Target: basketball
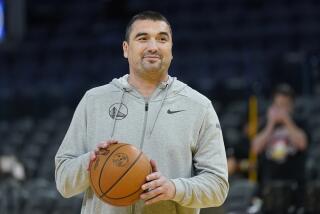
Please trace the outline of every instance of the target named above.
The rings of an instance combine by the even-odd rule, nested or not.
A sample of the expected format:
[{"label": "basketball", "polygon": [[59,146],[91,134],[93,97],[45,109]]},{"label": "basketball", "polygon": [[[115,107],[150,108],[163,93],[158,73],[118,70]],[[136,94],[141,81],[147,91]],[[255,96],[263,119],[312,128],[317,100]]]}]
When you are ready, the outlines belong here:
[{"label": "basketball", "polygon": [[133,204],[139,199],[140,195],[143,191],[141,187],[146,181],[146,176],[152,172],[150,161],[144,153],[132,145],[123,143],[119,143],[115,144],[111,144],[107,149],[100,149],[95,160],[92,163],[89,171],[90,175],[90,184],[93,191],[99,199],[109,204],[116,206],[127,206]]}]

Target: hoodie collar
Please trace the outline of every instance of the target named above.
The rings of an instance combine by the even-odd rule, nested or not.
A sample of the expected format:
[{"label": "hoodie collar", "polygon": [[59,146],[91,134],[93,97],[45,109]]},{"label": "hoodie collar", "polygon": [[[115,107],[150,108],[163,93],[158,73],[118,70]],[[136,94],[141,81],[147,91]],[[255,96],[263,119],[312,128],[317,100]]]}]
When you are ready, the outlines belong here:
[{"label": "hoodie collar", "polygon": [[[185,84],[184,84],[179,81],[175,81],[176,79],[175,77],[171,77],[169,74],[167,80],[160,83],[156,90],[152,95],[150,98],[151,99],[155,101],[161,100],[161,97],[157,96],[168,87],[170,87],[168,93],[168,97],[173,92],[177,90],[181,90],[184,88]],[[130,94],[138,98],[145,99],[141,95],[133,86],[129,84],[128,80],[129,76],[129,74],[127,74],[117,79],[116,78],[112,80],[111,84],[112,84],[122,91],[130,92]],[[176,84],[176,82],[180,82],[182,84]],[[175,84],[172,83],[174,82]]]},{"label": "hoodie collar", "polygon": [[[160,105],[159,106],[154,120],[151,126],[152,127],[150,133],[151,136],[155,126],[155,125],[165,101],[170,95],[175,95],[184,89],[186,85],[175,79],[177,78],[173,78],[169,76],[168,80],[160,83],[155,92],[151,96],[149,101],[160,101]],[[117,111],[115,115],[117,115],[119,111],[124,100],[125,94],[130,94],[140,99],[145,99],[143,96],[128,83],[128,79],[129,75],[128,74],[118,79],[114,79],[111,84],[115,85],[117,88],[121,90],[122,94],[120,100],[120,107]],[[112,132],[111,135],[111,140],[113,137],[115,132],[116,124],[117,121],[115,116],[114,120]]]}]

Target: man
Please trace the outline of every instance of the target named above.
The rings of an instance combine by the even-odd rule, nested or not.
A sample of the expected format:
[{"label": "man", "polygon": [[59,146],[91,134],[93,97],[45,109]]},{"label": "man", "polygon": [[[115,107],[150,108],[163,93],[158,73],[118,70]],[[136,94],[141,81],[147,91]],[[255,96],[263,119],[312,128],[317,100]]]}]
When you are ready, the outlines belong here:
[{"label": "man", "polygon": [[[140,213],[165,214],[176,213],[187,214],[199,213],[200,207],[220,206],[225,200],[228,190],[227,165],[222,133],[217,116],[209,100],[175,78],[169,76],[168,71],[172,58],[172,32],[169,22],[160,13],[147,11],[134,16],[127,26],[125,41],[123,43],[123,53],[129,64],[129,74],[114,80],[109,84],[89,90],[84,96],[77,108],[67,133],[56,155],[56,180],[57,188],[64,197],[70,197],[85,191],[82,209],[82,213],[103,213],[113,214]],[[147,176],[147,183],[140,188],[147,191],[141,195],[141,200],[129,207],[115,207],[102,202],[95,196],[90,187],[87,169],[90,161],[95,160],[98,149],[120,141],[132,144],[144,151],[152,160],[153,173]]]},{"label": "man", "polygon": [[267,121],[263,129],[257,135],[253,141],[252,148],[255,153],[260,156],[259,166],[261,185],[261,190],[274,181],[285,181],[287,185],[290,182],[295,182],[301,190],[298,194],[294,203],[300,203],[302,200],[302,196],[301,191],[303,191],[305,168],[305,161],[307,145],[307,136],[304,130],[304,124],[293,117],[294,101],[294,93],[291,87],[285,83],[275,88],[272,104],[269,108],[266,117]]}]

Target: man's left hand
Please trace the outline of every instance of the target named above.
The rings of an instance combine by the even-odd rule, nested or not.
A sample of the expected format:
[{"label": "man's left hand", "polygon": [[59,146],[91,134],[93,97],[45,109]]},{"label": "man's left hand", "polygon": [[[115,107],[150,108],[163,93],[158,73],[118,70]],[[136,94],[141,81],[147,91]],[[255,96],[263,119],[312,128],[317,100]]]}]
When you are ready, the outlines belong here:
[{"label": "man's left hand", "polygon": [[160,171],[158,171],[156,163],[153,159],[150,161],[153,171],[153,173],[149,174],[146,179],[147,181],[148,182],[143,185],[142,184],[142,189],[146,191],[144,193],[140,195],[140,198],[145,201],[145,204],[148,205],[164,200],[170,200],[174,198],[176,189],[175,190],[175,185],[168,179],[164,176],[162,175]]}]

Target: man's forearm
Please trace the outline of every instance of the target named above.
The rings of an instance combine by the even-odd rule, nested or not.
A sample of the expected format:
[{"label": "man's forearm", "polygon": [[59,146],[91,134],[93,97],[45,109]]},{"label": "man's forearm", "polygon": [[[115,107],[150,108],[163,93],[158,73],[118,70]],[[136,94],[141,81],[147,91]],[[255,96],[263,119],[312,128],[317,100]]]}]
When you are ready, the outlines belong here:
[{"label": "man's forearm", "polygon": [[260,154],[262,152],[266,145],[270,137],[273,130],[273,125],[270,123],[268,123],[266,127],[259,133],[253,141],[253,145],[252,149],[255,154]]},{"label": "man's forearm", "polygon": [[306,148],[307,144],[307,138],[305,132],[297,126],[296,125],[291,119],[288,119],[285,123],[286,126],[288,130],[289,134],[290,142],[292,142],[293,145],[300,150],[304,150]]},{"label": "man's forearm", "polygon": [[89,159],[89,152],[78,157],[70,159],[65,159],[60,157],[56,157],[56,170],[55,174],[56,184],[58,190],[62,196],[68,198],[78,194],[82,192],[89,187],[89,181],[88,177],[87,166]]}]

